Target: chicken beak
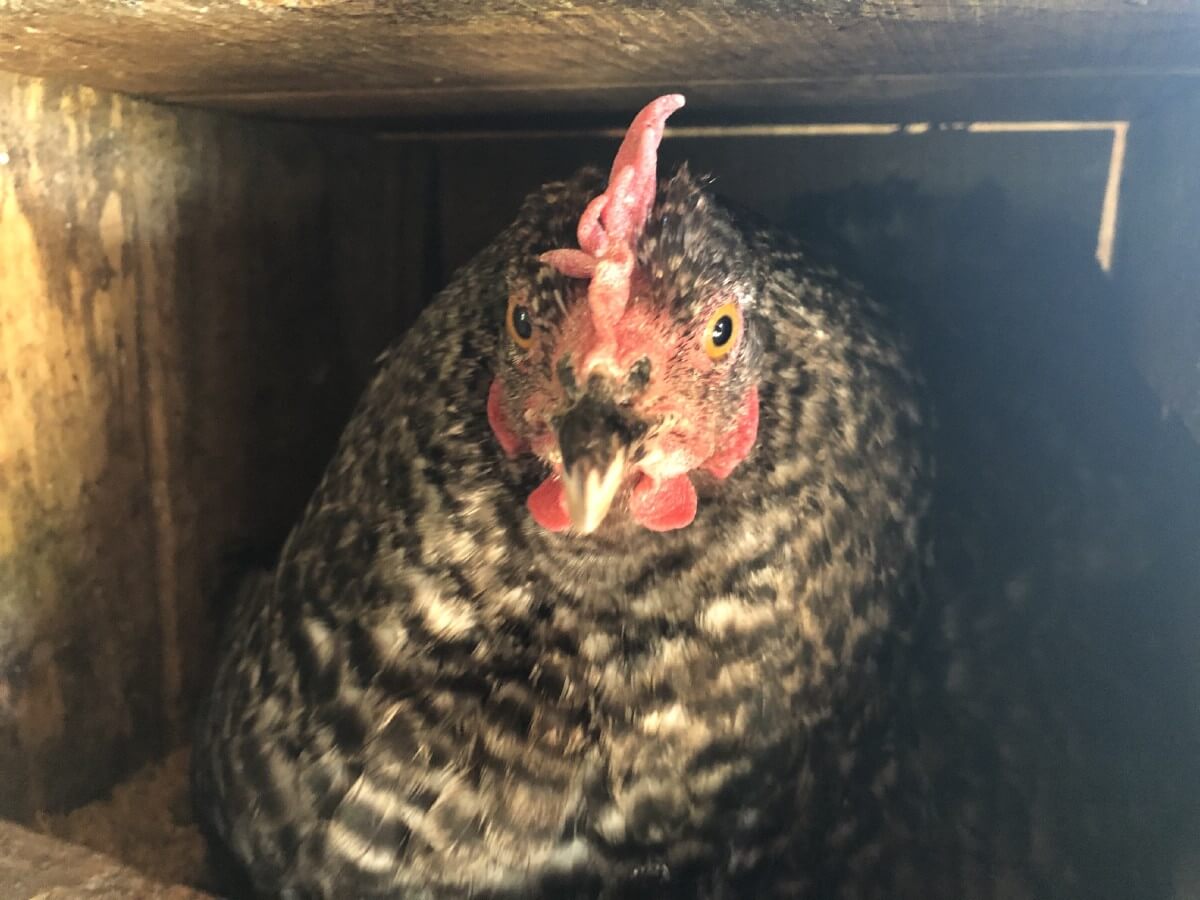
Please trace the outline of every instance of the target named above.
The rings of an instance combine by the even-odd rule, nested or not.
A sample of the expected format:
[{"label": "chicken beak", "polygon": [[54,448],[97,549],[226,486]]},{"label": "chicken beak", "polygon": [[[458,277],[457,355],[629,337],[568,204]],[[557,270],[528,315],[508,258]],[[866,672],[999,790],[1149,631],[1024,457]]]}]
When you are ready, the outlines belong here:
[{"label": "chicken beak", "polygon": [[607,515],[625,479],[631,444],[638,429],[625,413],[610,401],[590,394],[580,399],[563,417],[557,430],[563,465],[562,479],[567,509],[574,531],[589,535],[599,527]]},{"label": "chicken beak", "polygon": [[567,508],[574,530],[583,534],[591,534],[605,519],[624,477],[626,455],[623,448],[618,448],[606,465],[598,467],[588,462],[581,462],[564,471],[563,484]]}]

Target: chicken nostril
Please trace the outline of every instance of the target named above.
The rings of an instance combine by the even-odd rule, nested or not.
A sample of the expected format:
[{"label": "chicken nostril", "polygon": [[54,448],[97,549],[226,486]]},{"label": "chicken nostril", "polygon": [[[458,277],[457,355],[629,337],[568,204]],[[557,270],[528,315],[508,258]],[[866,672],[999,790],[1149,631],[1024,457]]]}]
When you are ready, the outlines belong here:
[{"label": "chicken nostril", "polygon": [[628,385],[635,391],[641,391],[649,384],[651,369],[650,360],[646,357],[641,357],[632,367],[628,376]]}]

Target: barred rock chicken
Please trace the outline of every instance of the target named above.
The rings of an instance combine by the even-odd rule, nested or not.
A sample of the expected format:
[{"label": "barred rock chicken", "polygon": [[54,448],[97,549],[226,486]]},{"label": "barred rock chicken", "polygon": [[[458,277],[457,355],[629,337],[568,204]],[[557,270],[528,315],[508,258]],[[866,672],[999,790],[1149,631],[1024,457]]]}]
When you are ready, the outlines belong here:
[{"label": "barred rock chicken", "polygon": [[887,897],[904,867],[918,864],[923,803],[905,746],[906,640],[915,616],[927,473],[918,385],[884,316],[860,291],[780,236],[740,224],[686,168],[660,182],[655,162],[665,120],[684,99],[666,95],[648,105],[632,123],[607,179],[591,169],[531,194],[513,225],[461,273],[385,357],[273,574],[247,593],[230,627],[194,757],[197,805],[215,843],[243,867],[256,893],[294,897]]}]

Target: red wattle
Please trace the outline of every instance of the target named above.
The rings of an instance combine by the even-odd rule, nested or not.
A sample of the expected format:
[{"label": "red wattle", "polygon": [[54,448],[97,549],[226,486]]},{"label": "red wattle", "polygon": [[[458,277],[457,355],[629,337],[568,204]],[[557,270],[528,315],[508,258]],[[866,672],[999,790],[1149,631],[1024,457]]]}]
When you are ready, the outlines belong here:
[{"label": "red wattle", "polygon": [[561,532],[570,528],[570,519],[567,511],[563,486],[558,475],[550,475],[528,496],[526,505],[535,521],[544,528],[552,532]]},{"label": "red wattle", "polygon": [[636,484],[630,499],[630,512],[635,521],[652,531],[669,531],[687,526],[695,519],[698,501],[696,491],[688,476],[684,473],[657,483],[645,475]]},{"label": "red wattle", "polygon": [[723,436],[720,449],[705,461],[703,468],[719,479],[724,479],[732,472],[734,468],[748,456],[756,440],[759,420],[759,399],[756,385],[748,391],[740,414],[733,428]]},{"label": "red wattle", "polygon": [[505,453],[510,457],[518,455],[525,447],[524,441],[514,433],[509,425],[503,408],[502,397],[502,388],[500,380],[496,377],[490,385],[486,408],[488,421],[497,439]]}]

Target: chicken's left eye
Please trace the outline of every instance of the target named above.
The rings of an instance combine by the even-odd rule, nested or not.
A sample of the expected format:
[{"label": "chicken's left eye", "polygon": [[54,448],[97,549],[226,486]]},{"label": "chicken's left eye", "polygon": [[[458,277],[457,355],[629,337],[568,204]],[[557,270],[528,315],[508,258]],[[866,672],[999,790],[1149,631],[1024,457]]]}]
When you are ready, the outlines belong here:
[{"label": "chicken's left eye", "polygon": [[507,317],[507,329],[510,336],[522,349],[528,348],[532,344],[533,330],[532,316],[528,307],[513,300],[510,301]]},{"label": "chicken's left eye", "polygon": [[709,319],[704,334],[704,347],[709,357],[715,360],[727,355],[736,345],[741,325],[741,313],[737,302],[730,302],[717,309]]}]

